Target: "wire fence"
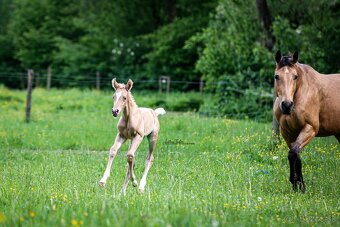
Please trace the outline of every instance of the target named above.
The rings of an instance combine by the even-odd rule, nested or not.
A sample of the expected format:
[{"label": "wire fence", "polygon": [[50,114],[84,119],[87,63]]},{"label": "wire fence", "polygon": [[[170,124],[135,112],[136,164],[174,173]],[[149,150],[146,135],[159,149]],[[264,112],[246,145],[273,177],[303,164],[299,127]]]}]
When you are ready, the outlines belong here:
[{"label": "wire fence", "polygon": [[[113,75],[106,74],[101,78],[98,79],[98,72],[94,73],[84,74],[80,76],[73,76],[62,74],[53,74],[50,78],[48,83],[48,73],[32,72],[34,76],[32,78],[31,84],[33,88],[36,87],[41,87],[49,86],[53,88],[55,83],[57,88],[68,87],[79,87],[87,85],[84,87],[102,89],[107,90],[111,89],[111,82]],[[161,76],[159,80],[151,79],[133,79],[135,88],[137,84],[137,90],[139,84],[143,84],[145,91],[145,87],[149,90],[157,90],[161,93],[164,86],[167,87],[166,83],[170,83],[174,86],[178,85],[189,85],[194,89],[189,90],[181,89],[181,86],[177,86],[175,89],[171,89],[170,93],[175,92],[199,91],[202,95],[205,90],[204,88],[207,84],[201,80],[202,81],[175,80],[163,81]],[[251,93],[251,95],[267,100],[266,102],[272,102],[273,96],[271,90],[260,90],[262,91],[240,89],[234,86],[235,82],[228,80],[230,81],[216,81],[208,83],[209,89],[214,89],[214,87],[218,92],[222,92],[222,91],[216,89],[220,86],[223,86],[223,92],[231,92],[239,94]],[[254,120],[261,119],[267,121],[271,121],[271,117],[268,113],[266,119],[263,119],[263,111],[259,109],[255,111],[235,111],[231,113],[225,112],[200,111],[198,115],[203,116],[213,117],[236,118],[242,119],[246,118],[251,118]],[[16,86],[26,90],[29,83],[28,78],[28,73],[20,72],[0,72],[0,84],[7,80],[11,80],[20,81],[20,86]],[[189,99],[182,105],[195,106],[199,106],[203,103],[197,103],[197,100]],[[129,78],[120,78],[119,81],[127,81]],[[208,91],[207,95],[212,95]],[[26,104],[30,107],[30,102]],[[181,111],[179,108],[177,111]],[[26,114],[29,115],[28,111]]]}]

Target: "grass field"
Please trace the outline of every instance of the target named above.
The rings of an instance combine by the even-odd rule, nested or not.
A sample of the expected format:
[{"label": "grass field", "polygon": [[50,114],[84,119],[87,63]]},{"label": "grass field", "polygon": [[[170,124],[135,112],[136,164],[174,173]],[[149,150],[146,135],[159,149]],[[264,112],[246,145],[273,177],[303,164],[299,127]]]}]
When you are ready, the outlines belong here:
[{"label": "grass field", "polygon": [[[86,90],[51,90],[35,89],[33,93],[32,120],[29,124],[24,123],[24,114],[25,92],[9,90],[0,86],[0,226],[256,226],[298,225],[307,226],[340,226],[339,174],[340,146],[334,137],[316,139],[303,150],[302,157],[305,181],[307,189],[306,193],[294,193],[288,180],[289,169],[287,157],[288,147],[283,143],[273,144],[271,137],[271,122],[263,123],[247,120],[240,121],[227,119],[202,117],[193,113],[180,113],[170,112],[160,118],[161,124],[161,133],[155,155],[155,162],[149,173],[145,194],[139,194],[130,182],[125,197],[119,193],[125,177],[126,156],[127,144],[123,146],[114,161],[111,175],[105,188],[99,188],[98,183],[106,167],[108,151],[115,137],[117,120],[111,116],[112,93]],[[147,144],[145,140],[137,151],[136,175],[139,180],[144,169],[144,161],[147,151]],[[150,105],[155,96],[160,98],[158,94],[136,94],[135,99],[140,106]],[[187,98],[187,94],[175,94],[167,98],[174,103]]]}]

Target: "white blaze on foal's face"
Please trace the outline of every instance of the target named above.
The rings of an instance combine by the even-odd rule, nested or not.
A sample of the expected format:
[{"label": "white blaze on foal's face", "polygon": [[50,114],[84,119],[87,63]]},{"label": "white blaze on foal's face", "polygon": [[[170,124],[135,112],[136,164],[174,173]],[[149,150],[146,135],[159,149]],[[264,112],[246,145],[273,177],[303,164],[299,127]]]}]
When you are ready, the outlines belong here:
[{"label": "white blaze on foal's face", "polygon": [[123,89],[120,89],[116,91],[113,97],[113,102],[112,115],[115,117],[117,117],[119,113],[123,110],[126,104],[127,95],[127,91]]}]

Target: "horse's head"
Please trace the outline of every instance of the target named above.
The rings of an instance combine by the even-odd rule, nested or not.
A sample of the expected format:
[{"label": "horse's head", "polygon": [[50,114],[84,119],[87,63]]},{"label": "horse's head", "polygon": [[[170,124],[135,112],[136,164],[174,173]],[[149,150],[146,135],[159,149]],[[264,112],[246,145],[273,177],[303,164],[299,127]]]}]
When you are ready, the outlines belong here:
[{"label": "horse's head", "polygon": [[275,80],[275,88],[274,86],[276,96],[280,98],[280,109],[282,113],[288,115],[292,112],[294,105],[294,96],[296,92],[298,86],[297,86],[300,80],[299,77],[299,71],[297,66],[296,68],[296,64],[298,60],[298,52],[296,52],[291,56],[282,56],[280,51],[277,51],[275,58],[276,62],[276,66],[274,78]]},{"label": "horse's head", "polygon": [[133,84],[132,80],[128,79],[130,80],[125,84],[118,83],[116,80],[116,78],[115,77],[112,81],[112,86],[115,90],[115,92],[113,96],[113,102],[112,115],[115,117],[117,117],[120,112],[126,107],[127,103],[129,92],[132,88]]}]

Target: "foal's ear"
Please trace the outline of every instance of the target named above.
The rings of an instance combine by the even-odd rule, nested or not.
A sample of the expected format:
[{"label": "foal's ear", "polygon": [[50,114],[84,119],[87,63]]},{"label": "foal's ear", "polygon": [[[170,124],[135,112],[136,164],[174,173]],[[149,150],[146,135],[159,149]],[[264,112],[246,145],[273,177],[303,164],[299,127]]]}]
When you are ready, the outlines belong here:
[{"label": "foal's ear", "polygon": [[115,77],[112,81],[112,87],[116,90],[117,89],[119,85],[117,81],[116,82],[116,78]]},{"label": "foal's ear", "polygon": [[130,91],[132,89],[133,85],[133,82],[130,78],[127,83],[127,91]]},{"label": "foal's ear", "polygon": [[281,61],[282,55],[279,49],[276,53],[275,58],[277,64]]},{"label": "foal's ear", "polygon": [[293,58],[292,63],[295,64],[298,60],[298,51],[295,51],[293,55]]}]

